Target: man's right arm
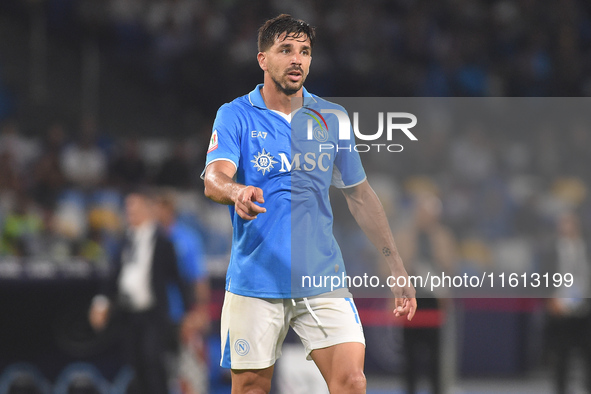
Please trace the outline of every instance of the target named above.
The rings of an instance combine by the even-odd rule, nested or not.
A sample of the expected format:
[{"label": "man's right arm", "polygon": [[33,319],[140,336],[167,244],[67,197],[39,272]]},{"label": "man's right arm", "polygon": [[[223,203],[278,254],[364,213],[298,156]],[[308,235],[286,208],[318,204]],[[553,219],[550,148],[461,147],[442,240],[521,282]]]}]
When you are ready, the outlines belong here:
[{"label": "man's right arm", "polygon": [[108,275],[101,280],[100,287],[98,294],[93,297],[89,310],[89,321],[92,327],[97,331],[104,329],[110,317],[110,315],[113,309],[114,301],[117,297],[118,287],[118,280],[122,266],[121,258],[123,249],[123,245],[119,245],[116,253],[116,257],[112,263],[112,265]]},{"label": "man's right arm", "polygon": [[258,214],[267,212],[265,208],[254,203],[264,204],[263,192],[262,189],[252,186],[248,186],[237,183],[233,179],[236,172],[236,168],[232,162],[224,160],[218,160],[208,165],[204,174],[205,196],[216,202],[227,205],[234,205],[236,213],[244,220],[252,220],[256,218]]}]

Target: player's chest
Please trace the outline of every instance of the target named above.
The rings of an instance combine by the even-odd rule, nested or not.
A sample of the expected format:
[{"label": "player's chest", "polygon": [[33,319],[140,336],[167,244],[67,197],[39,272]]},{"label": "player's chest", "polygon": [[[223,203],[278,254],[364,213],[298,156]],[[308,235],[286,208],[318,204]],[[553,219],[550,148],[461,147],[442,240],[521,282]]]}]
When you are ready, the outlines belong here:
[{"label": "player's chest", "polygon": [[241,166],[245,173],[253,173],[259,176],[275,176],[288,175],[296,171],[319,175],[331,173],[334,159],[333,149],[328,149],[329,144],[334,143],[328,137],[324,138],[309,138],[305,123],[299,121],[295,118],[291,124],[280,119],[263,122],[251,123],[247,129],[243,130],[241,144]]}]

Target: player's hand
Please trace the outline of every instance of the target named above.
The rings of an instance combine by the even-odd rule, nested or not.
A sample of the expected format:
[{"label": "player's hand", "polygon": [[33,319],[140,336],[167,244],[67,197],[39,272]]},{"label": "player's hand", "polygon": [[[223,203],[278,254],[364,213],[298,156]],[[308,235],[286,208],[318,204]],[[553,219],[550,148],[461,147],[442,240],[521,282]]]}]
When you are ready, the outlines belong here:
[{"label": "player's hand", "polygon": [[395,297],[395,304],[393,312],[396,317],[407,316],[408,321],[411,321],[417,309],[417,301],[415,297],[416,291],[413,286],[409,282],[407,273],[402,274],[407,277],[405,281],[408,285],[405,287],[392,287],[392,292]]},{"label": "player's hand", "polygon": [[252,220],[256,218],[258,214],[266,212],[266,208],[260,206],[254,203],[264,203],[263,193],[262,189],[252,186],[244,186],[236,195],[234,199],[236,212],[243,220]]},{"label": "player's hand", "polygon": [[411,321],[416,311],[417,307],[417,303],[416,298],[409,298],[403,297],[401,298],[395,298],[395,308],[393,312],[396,317],[407,316],[408,321]]}]

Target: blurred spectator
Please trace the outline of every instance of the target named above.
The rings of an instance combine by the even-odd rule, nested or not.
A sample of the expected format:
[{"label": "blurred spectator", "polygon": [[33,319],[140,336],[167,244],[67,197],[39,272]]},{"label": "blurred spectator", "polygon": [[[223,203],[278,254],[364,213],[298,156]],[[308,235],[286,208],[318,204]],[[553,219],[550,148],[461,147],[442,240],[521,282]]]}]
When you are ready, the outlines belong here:
[{"label": "blurred spectator", "polygon": [[534,141],[534,145],[535,149],[534,154],[534,172],[540,175],[551,179],[561,173],[561,166],[566,156],[562,150],[561,142],[561,135],[554,130],[551,125],[544,124],[537,127],[539,131]]},{"label": "blurred spectator", "polygon": [[2,236],[0,248],[1,254],[5,254],[24,257],[38,254],[39,239],[43,228],[43,220],[40,214],[29,198],[25,195],[20,194],[15,202],[16,205],[13,211],[6,216],[2,230]]},{"label": "blurred spectator", "polygon": [[73,242],[80,240],[87,232],[88,228],[88,218],[86,214],[87,207],[84,193],[75,189],[64,190],[57,202],[55,208],[52,222],[53,230],[61,236],[68,239]]},{"label": "blurred spectator", "polygon": [[457,176],[458,180],[463,180],[472,183],[478,183],[494,173],[496,168],[495,157],[494,153],[491,148],[491,142],[485,132],[484,126],[479,124],[471,124],[467,129],[464,135],[457,139],[450,149],[451,157],[451,165],[454,172]]},{"label": "blurred spectator", "polygon": [[568,155],[566,155],[564,165],[566,174],[578,177],[587,182],[587,184],[591,183],[591,170],[589,164],[589,159],[586,147],[591,146],[591,139],[588,129],[588,125],[583,122],[576,122],[566,136],[568,139]]},{"label": "blurred spectator", "polygon": [[158,185],[169,186],[179,188],[187,188],[190,184],[192,172],[188,156],[188,145],[184,142],[176,142],[173,153],[169,158],[164,161],[157,177]]},{"label": "blurred spectator", "polygon": [[[100,253],[105,256],[106,262],[116,260],[119,250],[119,240],[124,226],[124,222],[122,206],[122,194],[116,189],[101,189],[94,192],[91,197],[87,208],[88,218],[88,237],[91,241],[90,245],[100,246]],[[82,244],[83,248],[86,245]]]},{"label": "blurred spectator", "polygon": [[2,126],[0,130],[0,153],[9,152],[12,165],[17,172],[21,173],[28,170],[31,163],[39,155],[39,146],[32,140],[24,137],[21,132],[19,124],[16,120],[7,120]]},{"label": "blurred spectator", "polygon": [[118,153],[112,161],[109,167],[109,178],[112,183],[119,188],[123,188],[144,183],[146,179],[146,165],[140,154],[139,143],[137,138],[126,138],[123,142],[121,151]]},{"label": "blurred spectator", "polygon": [[474,213],[475,229],[477,234],[483,235],[488,239],[492,241],[504,237],[514,236],[513,230],[514,212],[515,208],[506,183],[500,179],[492,176],[483,180],[474,197],[473,205],[475,209]]},{"label": "blurred spectator", "polygon": [[[456,271],[457,257],[456,242],[452,232],[440,222],[442,208],[441,201],[434,194],[422,193],[414,197],[414,215],[411,223],[401,229],[395,238],[401,258],[405,263],[409,275],[419,275],[425,278],[427,274],[434,275],[439,275],[443,272],[451,276]],[[403,375],[406,382],[407,392],[413,394],[417,392],[418,374],[419,369],[418,360],[422,359],[421,353],[427,352],[427,371],[432,393],[443,393],[441,366],[441,325],[443,324],[446,304],[445,294],[428,293],[428,289],[419,287],[417,291],[417,296],[420,307],[415,318],[421,318],[421,314],[427,317],[424,325],[420,327],[413,327],[412,323],[405,325],[403,332],[406,369]]]},{"label": "blurred spectator", "polygon": [[9,88],[5,83],[4,79],[3,72],[4,67],[0,63],[0,122],[13,114],[15,107],[13,92]]},{"label": "blurred spectator", "polygon": [[167,296],[167,285],[174,282],[181,290],[184,304],[189,310],[192,306],[192,294],[180,276],[173,244],[157,225],[153,214],[154,201],[146,191],[136,191],[129,194],[125,200],[126,215],[129,227],[123,246],[114,267],[113,275],[106,285],[104,294],[96,296],[93,300],[89,313],[89,320],[94,330],[102,330],[108,322],[110,313],[117,313],[123,324],[123,345],[127,362],[135,369],[135,394],[162,394],[168,392],[168,382],[164,357],[168,338],[172,335],[169,316]]},{"label": "blurred spectator", "polygon": [[107,257],[106,252],[102,245],[102,239],[100,231],[92,227],[87,235],[77,247],[73,254],[91,262],[100,263],[104,261]]},{"label": "blurred spectator", "polygon": [[140,45],[143,45],[145,41],[144,32],[141,24],[145,6],[145,1],[139,0],[110,0],[108,3],[110,28],[116,34],[117,40],[117,44],[122,54]]},{"label": "blurred spectator", "polygon": [[210,294],[209,283],[205,264],[204,247],[199,234],[193,229],[179,220],[177,216],[175,198],[172,192],[160,194],[156,211],[159,222],[167,232],[175,247],[178,259],[179,271],[183,280],[193,288],[197,306],[183,318],[183,302],[177,287],[169,287],[169,299],[171,319],[180,329],[180,343],[178,372],[183,394],[198,394],[207,392],[207,355],[205,351],[204,335],[209,327],[209,307]]},{"label": "blurred spectator", "polygon": [[35,200],[45,209],[54,209],[57,200],[60,194],[66,185],[65,178],[60,163],[60,158],[61,142],[54,133],[59,133],[55,129],[51,129],[55,131],[49,133],[48,142],[40,157],[34,165],[32,173],[33,183],[31,186],[31,192]]},{"label": "blurred spectator", "polygon": [[61,157],[61,164],[62,170],[67,181],[78,187],[87,188],[99,186],[105,180],[107,173],[107,157],[96,143],[92,134],[85,133],[79,136],[78,141],[64,150]]},{"label": "blurred spectator", "polygon": [[111,138],[108,133],[99,126],[97,118],[94,114],[87,113],[83,114],[79,126],[78,135],[88,136],[88,138],[92,143],[102,150],[105,155],[110,156],[112,148],[113,142]]},{"label": "blurred spectator", "polygon": [[5,150],[0,153],[0,193],[8,191],[15,191],[19,189],[20,182],[20,178],[12,157],[12,152]]},{"label": "blurred spectator", "polygon": [[457,247],[455,238],[452,231],[448,227],[441,223],[442,207],[441,200],[435,195],[427,192],[423,192],[413,197],[413,219],[408,225],[402,227],[395,239],[401,244],[400,249],[401,256],[412,272],[419,275],[424,275],[428,272],[437,273],[444,271],[448,273],[454,273],[457,268]]},{"label": "blurred spectator", "polygon": [[181,30],[187,30],[194,21],[195,9],[201,5],[191,0],[160,0],[152,2],[148,7],[149,7],[146,20],[147,24],[152,31],[156,33],[159,31],[165,30],[167,25],[170,24]]},{"label": "blurred spectator", "polygon": [[56,223],[53,211],[47,210],[43,212],[43,232],[42,230],[39,251],[39,256],[58,264],[64,266],[72,262],[72,258],[74,255],[74,241],[66,236],[56,229]]},{"label": "blurred spectator", "polygon": [[55,122],[48,128],[43,145],[43,149],[45,153],[49,152],[54,153],[60,155],[67,143],[67,135],[65,127],[63,123],[59,122]]},{"label": "blurred spectator", "polygon": [[549,315],[548,336],[548,343],[555,356],[553,362],[555,373],[555,393],[563,394],[571,391],[573,368],[573,350],[579,350],[583,357],[587,392],[591,392],[591,341],[588,334],[591,322],[591,306],[589,297],[591,296],[591,261],[589,260],[588,247],[581,231],[581,226],[578,218],[573,212],[563,213],[558,219],[556,238],[552,246],[546,267],[550,273],[572,274],[573,279],[573,285],[569,287],[561,287],[547,303]]}]

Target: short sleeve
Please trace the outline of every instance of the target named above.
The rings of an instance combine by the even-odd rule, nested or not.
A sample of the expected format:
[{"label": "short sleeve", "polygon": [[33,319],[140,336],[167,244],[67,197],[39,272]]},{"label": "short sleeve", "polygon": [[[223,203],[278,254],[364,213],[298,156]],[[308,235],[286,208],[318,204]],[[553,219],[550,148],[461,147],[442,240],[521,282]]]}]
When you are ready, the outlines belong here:
[{"label": "short sleeve", "polygon": [[340,140],[339,143],[339,150],[337,151],[333,169],[332,179],[331,184],[338,188],[345,188],[355,186],[361,183],[367,178],[358,152],[355,149],[355,141],[353,138],[352,142]]},{"label": "short sleeve", "polygon": [[218,111],[214,123],[206,158],[206,167],[211,163],[215,161],[224,160],[232,162],[237,169],[240,157],[240,125],[238,117],[231,104],[224,104]]}]

